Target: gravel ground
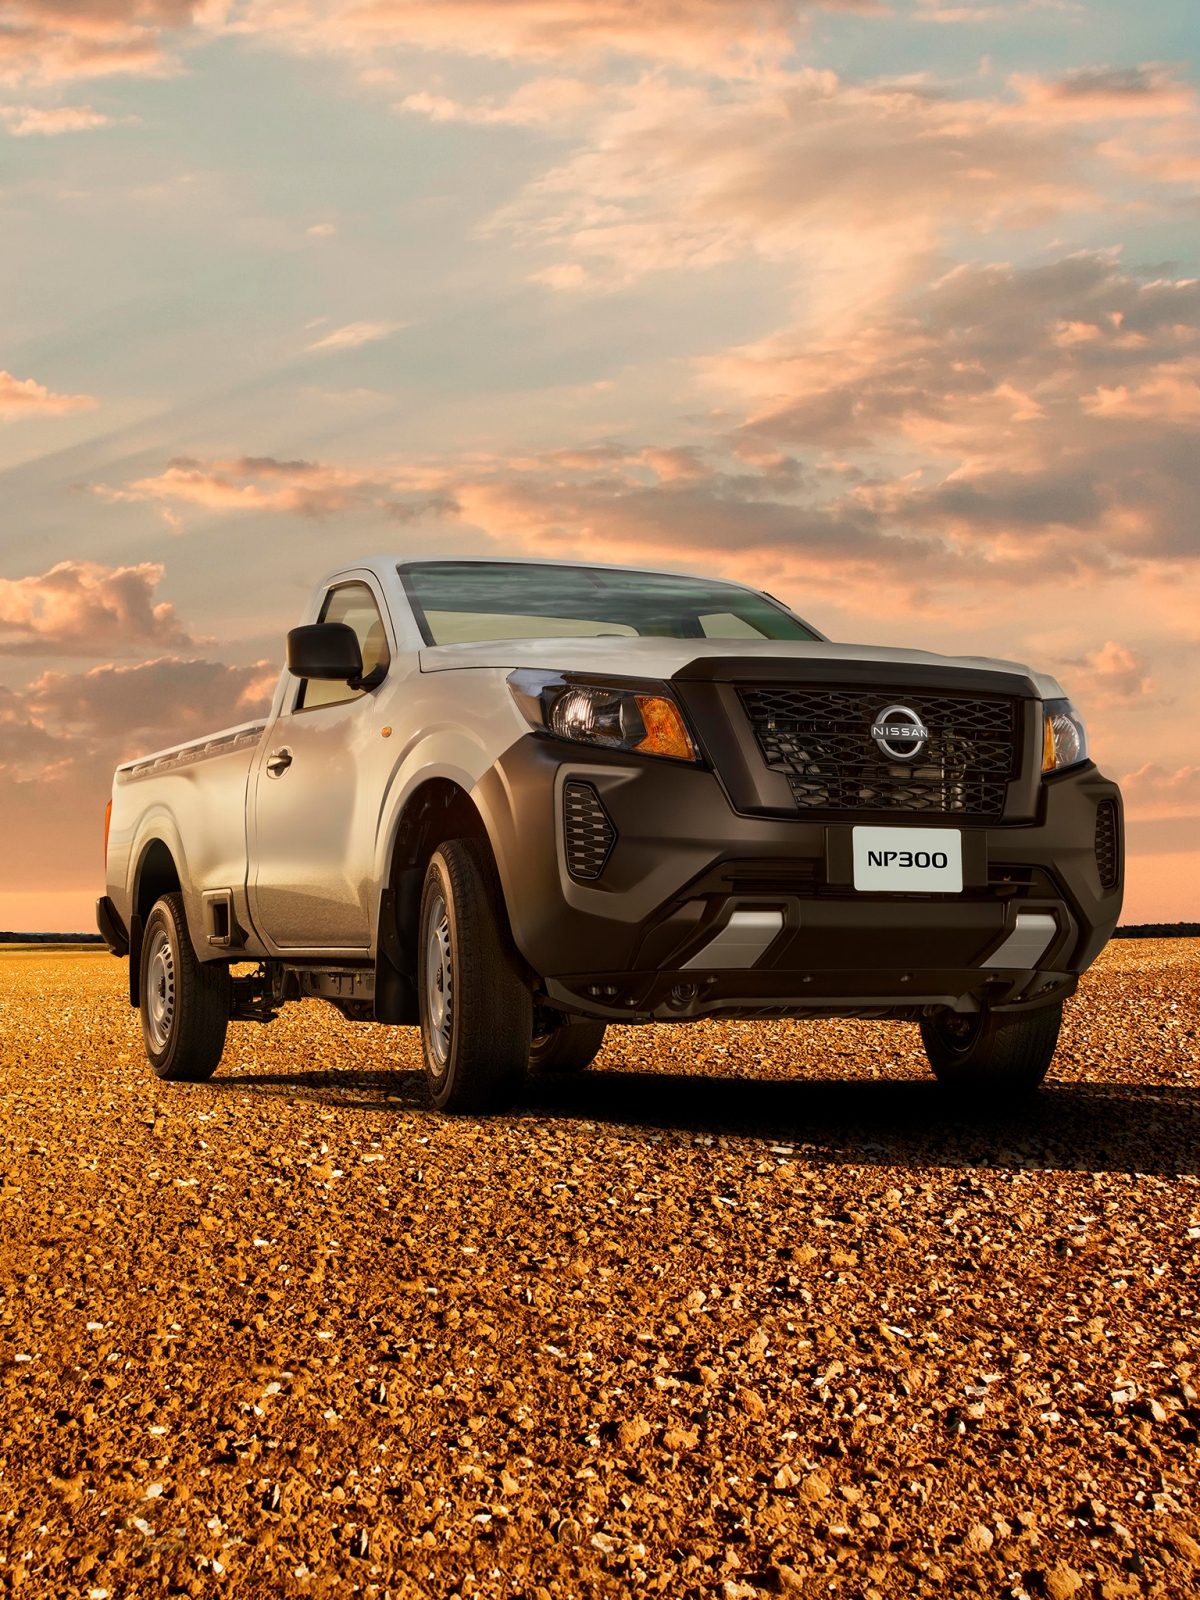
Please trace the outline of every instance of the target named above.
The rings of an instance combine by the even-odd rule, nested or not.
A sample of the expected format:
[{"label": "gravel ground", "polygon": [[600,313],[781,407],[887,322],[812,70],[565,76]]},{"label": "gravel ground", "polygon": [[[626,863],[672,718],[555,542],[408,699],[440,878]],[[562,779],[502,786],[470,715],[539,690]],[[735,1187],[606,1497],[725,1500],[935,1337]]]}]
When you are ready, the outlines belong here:
[{"label": "gravel ground", "polygon": [[943,1107],[907,1025],[774,1023],[616,1030],[591,1074],[534,1086],[518,1114],[488,1122],[454,1122],[424,1108],[412,1032],[349,1024],[317,1001],[293,1006],[270,1028],[234,1025],[221,1075],[207,1086],[158,1085],[143,1059],[136,1017],[123,1002],[124,965],[94,953],[0,956],[0,1589],[26,1596],[294,1595],[437,1596],[925,1596],[1193,1596],[1200,1592],[1200,1295],[1199,940],[1114,944],[1074,1001],[1051,1083],[1034,1108],[985,1117]]}]

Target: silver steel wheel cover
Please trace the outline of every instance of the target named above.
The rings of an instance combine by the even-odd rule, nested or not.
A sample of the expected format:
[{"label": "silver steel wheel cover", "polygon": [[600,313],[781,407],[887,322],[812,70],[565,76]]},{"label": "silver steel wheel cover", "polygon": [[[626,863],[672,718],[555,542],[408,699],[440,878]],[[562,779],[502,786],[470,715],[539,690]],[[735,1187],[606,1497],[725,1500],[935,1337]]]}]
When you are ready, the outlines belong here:
[{"label": "silver steel wheel cover", "polygon": [[439,891],[430,901],[426,924],[425,975],[424,994],[427,1040],[432,1054],[439,1067],[444,1069],[449,1062],[453,1009],[453,979],[448,911],[444,897]]},{"label": "silver steel wheel cover", "polygon": [[152,1045],[157,1052],[165,1050],[170,1041],[176,1012],[177,1000],[175,961],[168,930],[159,924],[151,935],[146,971],[145,1015]]}]

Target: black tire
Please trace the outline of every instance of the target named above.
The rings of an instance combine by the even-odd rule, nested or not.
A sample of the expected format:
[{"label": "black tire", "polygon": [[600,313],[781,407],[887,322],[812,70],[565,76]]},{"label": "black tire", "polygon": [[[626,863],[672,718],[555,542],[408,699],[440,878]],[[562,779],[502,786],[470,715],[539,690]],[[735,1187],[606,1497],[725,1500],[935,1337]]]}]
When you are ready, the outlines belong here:
[{"label": "black tire", "polygon": [[585,1070],[592,1062],[602,1046],[606,1031],[604,1023],[586,1019],[562,1018],[559,1023],[533,1038],[530,1050],[530,1066],[533,1071],[552,1073],[576,1073]]},{"label": "black tire", "polygon": [[224,963],[199,963],[190,940],[182,895],[176,892],[162,896],[153,906],[145,923],[140,954],[140,1017],[147,1056],[156,1075],[166,1081],[205,1081],[213,1075],[223,1053],[230,1010],[230,973]]},{"label": "black tire", "polygon": [[436,1108],[450,1113],[490,1113],[508,1108],[518,1096],[525,1078],[532,1032],[532,996],[517,967],[493,862],[485,848],[474,840],[448,840],[433,854],[424,883],[419,920],[418,977],[422,1046],[429,1094]]},{"label": "black tire", "polygon": [[961,1095],[994,1098],[1031,1094],[1041,1085],[1055,1053],[1062,1017],[1062,1001],[1027,1012],[998,1017],[985,1011],[971,1016],[947,1012],[920,1022],[923,1045],[934,1074],[942,1085]]}]

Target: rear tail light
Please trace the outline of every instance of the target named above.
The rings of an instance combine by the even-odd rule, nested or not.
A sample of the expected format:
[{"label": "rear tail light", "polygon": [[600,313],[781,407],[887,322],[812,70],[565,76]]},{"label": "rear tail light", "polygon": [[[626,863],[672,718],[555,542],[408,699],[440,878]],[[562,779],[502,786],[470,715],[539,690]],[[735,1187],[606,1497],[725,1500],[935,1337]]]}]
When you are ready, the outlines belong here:
[{"label": "rear tail light", "polygon": [[104,860],[105,870],[107,868],[109,837],[111,824],[112,806],[112,801],[111,799],[106,803],[104,825]]}]

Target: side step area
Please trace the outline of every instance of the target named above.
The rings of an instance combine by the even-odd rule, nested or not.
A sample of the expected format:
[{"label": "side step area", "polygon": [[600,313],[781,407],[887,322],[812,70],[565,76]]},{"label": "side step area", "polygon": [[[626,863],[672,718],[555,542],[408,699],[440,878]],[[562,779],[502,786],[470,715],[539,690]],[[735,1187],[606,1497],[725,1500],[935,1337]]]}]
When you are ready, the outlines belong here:
[{"label": "side step area", "polygon": [[[320,997],[336,1007],[350,1020],[398,1025],[419,1025],[420,1018],[414,976],[416,961],[413,947],[423,876],[416,868],[404,868],[381,896],[378,957],[373,965],[319,964],[272,959],[258,963],[253,974],[233,977],[231,1019],[270,1022],[287,1001]],[[236,948],[245,939],[233,916],[231,900],[224,918],[223,890],[205,897],[210,943],[219,943],[223,933],[228,932],[230,946]]]},{"label": "side step area", "polygon": [[232,977],[231,1019],[267,1023],[274,1019],[285,1003],[306,998],[319,998],[331,1002],[352,1021],[376,1021],[376,975],[374,967],[317,967],[271,961],[260,965],[253,973]]}]

